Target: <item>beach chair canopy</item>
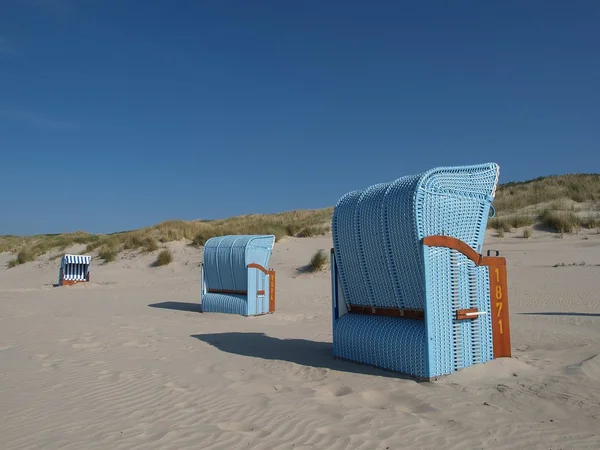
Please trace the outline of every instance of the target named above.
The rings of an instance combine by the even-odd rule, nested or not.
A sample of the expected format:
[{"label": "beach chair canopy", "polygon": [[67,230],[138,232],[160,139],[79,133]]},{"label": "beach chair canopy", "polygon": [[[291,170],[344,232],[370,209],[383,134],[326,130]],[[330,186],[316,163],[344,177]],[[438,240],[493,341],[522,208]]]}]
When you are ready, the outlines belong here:
[{"label": "beach chair canopy", "polygon": [[203,312],[230,312],[245,315],[263,314],[269,311],[269,306],[264,304],[265,296],[268,304],[269,296],[269,272],[267,268],[274,244],[275,236],[271,235],[230,235],[211,238],[205,242],[203,260],[203,289],[202,298]]},{"label": "beach chair canopy", "polygon": [[90,273],[91,256],[66,254],[61,258],[61,265],[59,271],[59,285],[65,284],[65,282],[80,281],[89,281]]}]

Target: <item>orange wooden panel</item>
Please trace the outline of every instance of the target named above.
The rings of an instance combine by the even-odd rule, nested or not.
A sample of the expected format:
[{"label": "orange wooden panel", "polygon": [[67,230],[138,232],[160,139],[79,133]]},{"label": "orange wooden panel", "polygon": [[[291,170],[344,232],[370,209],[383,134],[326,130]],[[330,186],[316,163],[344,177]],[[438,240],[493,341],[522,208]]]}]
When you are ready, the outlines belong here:
[{"label": "orange wooden panel", "polygon": [[462,309],[456,310],[456,319],[459,320],[470,320],[477,319],[478,315],[471,313],[476,313],[478,312],[478,308],[470,308],[466,309]]},{"label": "orange wooden panel", "polygon": [[208,293],[217,293],[226,294],[243,295],[247,295],[247,291],[239,290],[224,290],[214,289],[210,289],[209,288]]},{"label": "orange wooden panel", "polygon": [[487,257],[485,259],[489,267],[490,285],[490,295],[492,319],[493,345],[494,358],[507,357],[511,357],[511,348],[510,331],[506,267],[506,262],[504,258],[500,257]]},{"label": "orange wooden panel", "polygon": [[379,316],[400,317],[424,320],[424,310],[416,309],[383,308],[375,308],[370,306],[356,305],[349,305],[349,310],[351,313],[372,315]]},{"label": "orange wooden panel", "polygon": [[444,247],[454,249],[458,251],[470,259],[478,265],[481,265],[482,256],[474,250],[466,243],[456,238],[448,236],[440,236],[437,235],[431,236],[424,237],[422,241],[424,245],[436,247]]},{"label": "orange wooden panel", "polygon": [[273,270],[268,271],[269,277],[269,283],[270,287],[269,296],[269,312],[275,312],[275,289],[276,285],[275,276],[275,271]]},{"label": "orange wooden panel", "polygon": [[70,286],[79,283],[83,282],[87,282],[89,280],[64,280],[64,278],[61,282],[61,286]]},{"label": "orange wooden panel", "polygon": [[259,264],[253,263],[252,263],[248,265],[248,268],[254,268],[260,270],[264,273],[267,274],[268,272],[268,270]]}]

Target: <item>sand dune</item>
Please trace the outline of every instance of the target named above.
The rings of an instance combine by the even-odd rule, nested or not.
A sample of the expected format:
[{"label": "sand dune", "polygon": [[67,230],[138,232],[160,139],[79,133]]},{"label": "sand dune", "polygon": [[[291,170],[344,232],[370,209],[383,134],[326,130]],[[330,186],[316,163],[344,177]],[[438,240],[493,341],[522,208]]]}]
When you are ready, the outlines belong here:
[{"label": "sand dune", "polygon": [[245,448],[268,449],[439,449],[489,448],[600,449],[600,304],[598,294],[600,274],[600,235],[566,235],[562,240],[537,230],[529,241],[508,233],[504,240],[489,234],[485,248],[499,249],[508,261],[513,357],[463,370],[435,383],[419,383],[395,374],[331,358],[330,273],[306,274],[299,271],[316,249],[331,247],[331,236],[305,239],[290,238],[277,242],[271,265],[278,271],[277,314],[250,318],[217,314],[202,314],[198,308],[201,252],[182,243],[172,244],[174,263],[163,267],[149,267],[156,255],[124,254],[117,262],[104,265],[93,259],[91,283],[67,288],[55,288],[59,260],[46,258],[10,269],[3,268],[10,255],[0,255],[0,409],[0,440],[2,449],[224,449]]}]

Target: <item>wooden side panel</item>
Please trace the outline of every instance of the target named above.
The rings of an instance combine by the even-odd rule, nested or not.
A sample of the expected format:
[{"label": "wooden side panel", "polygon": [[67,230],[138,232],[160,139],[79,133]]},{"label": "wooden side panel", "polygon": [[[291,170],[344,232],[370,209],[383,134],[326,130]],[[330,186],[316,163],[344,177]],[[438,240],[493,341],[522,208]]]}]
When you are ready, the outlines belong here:
[{"label": "wooden side panel", "polygon": [[242,295],[248,295],[247,291],[243,290],[226,290],[214,289],[210,289],[209,291],[208,289],[208,293],[218,293],[223,294]]},{"label": "wooden side panel", "polygon": [[255,263],[251,263],[246,267],[250,268],[254,268],[259,270],[266,274],[268,273],[268,270],[259,264]]},{"label": "wooden side panel", "polygon": [[443,236],[434,235],[430,236],[427,236],[422,239],[422,244],[433,247],[444,247],[457,250],[458,251],[473,261],[476,265],[481,265],[481,261],[482,257],[466,243],[456,238],[448,236]]},{"label": "wooden side panel", "polygon": [[78,283],[87,282],[87,280],[64,280],[63,278],[60,285],[63,286],[71,286]]},{"label": "wooden side panel", "polygon": [[356,305],[349,305],[349,312],[356,314],[362,314],[379,316],[400,317],[412,319],[423,320],[425,316],[424,314],[424,310],[416,309],[383,308],[375,308],[370,306]]},{"label": "wooden side panel", "polygon": [[275,312],[275,291],[276,285],[275,276],[275,272],[274,270],[270,270],[269,272],[268,270],[269,280],[269,312]]},{"label": "wooden side panel", "polygon": [[483,259],[489,267],[490,283],[490,295],[492,319],[493,346],[494,358],[507,357],[511,357],[511,351],[510,328],[508,302],[507,279],[506,260],[502,257],[487,257]]}]

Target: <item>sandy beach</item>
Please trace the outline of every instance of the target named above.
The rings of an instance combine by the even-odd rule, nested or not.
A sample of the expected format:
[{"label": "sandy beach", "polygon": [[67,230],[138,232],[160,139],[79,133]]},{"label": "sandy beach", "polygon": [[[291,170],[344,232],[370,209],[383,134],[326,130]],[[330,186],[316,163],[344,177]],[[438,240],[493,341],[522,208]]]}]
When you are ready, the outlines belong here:
[{"label": "sandy beach", "polygon": [[[513,357],[466,369],[434,383],[418,382],[395,374],[331,358],[331,298],[329,270],[314,275],[298,271],[316,250],[331,248],[331,235],[309,238],[286,238],[276,243],[270,266],[277,271],[277,313],[253,318],[220,314],[203,314],[199,307],[201,250],[181,242],[169,243],[175,261],[165,267],[150,267],[156,255],[126,252],[110,265],[92,258],[91,282],[70,287],[55,287],[60,260],[45,257],[7,270],[6,264],[14,255],[0,253],[0,447],[7,450],[30,449],[384,449],[600,449],[600,234],[591,230],[558,238],[554,234],[536,230],[529,240],[511,232],[501,239],[488,229],[485,249],[498,249],[507,260]],[[76,253],[86,246],[67,249]]]}]

